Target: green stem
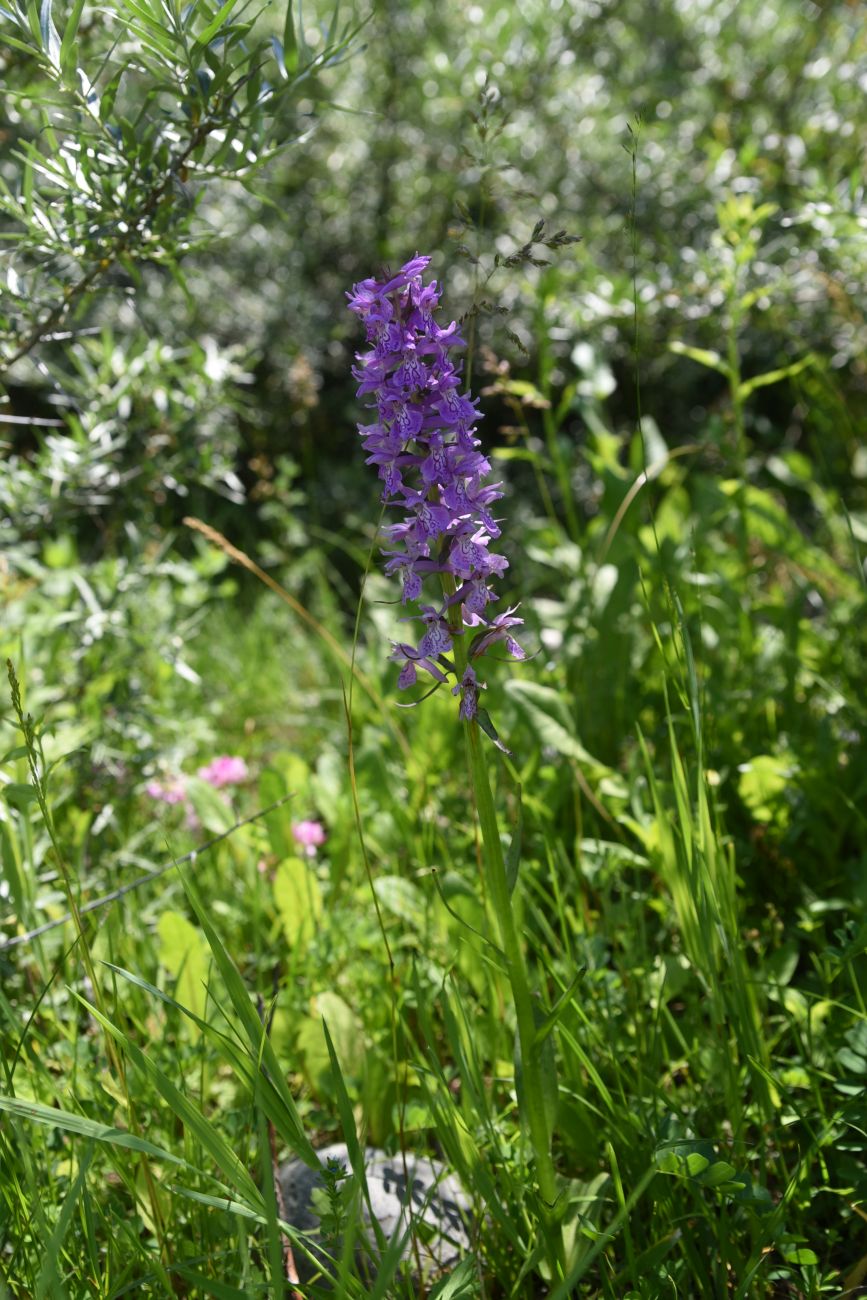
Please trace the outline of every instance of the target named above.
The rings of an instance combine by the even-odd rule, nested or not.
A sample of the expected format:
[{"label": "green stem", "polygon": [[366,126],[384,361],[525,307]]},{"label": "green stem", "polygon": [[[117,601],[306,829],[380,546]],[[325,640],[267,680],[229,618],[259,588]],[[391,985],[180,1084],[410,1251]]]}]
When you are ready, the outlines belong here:
[{"label": "green stem", "polygon": [[543,1093],[539,1050],[536,1044],[536,1025],[523,950],[514,920],[492,794],[478,724],[474,721],[466,724],[467,752],[481,831],[488,889],[497,922],[501,946],[507,959],[507,972],[515,1003],[526,1110],[537,1167],[537,1176],[542,1197],[549,1206],[553,1206],[557,1193]]},{"label": "green stem", "polygon": [[[465,723],[465,738],[468,764],[481,833],[487,891],[494,911],[515,1008],[522,1077],[523,1102],[535,1159],[539,1190],[546,1207],[545,1230],[552,1252],[551,1262],[555,1276],[564,1272],[564,1252],[562,1236],[553,1226],[551,1212],[558,1195],[544,1095],[540,1049],[536,1041],[536,1022],[524,952],[515,922],[492,791],[478,723],[474,719]],[[453,639],[456,673],[460,681],[468,662],[466,646],[453,624]],[[442,585],[447,598],[455,593],[455,583],[451,574],[443,574]]]}]

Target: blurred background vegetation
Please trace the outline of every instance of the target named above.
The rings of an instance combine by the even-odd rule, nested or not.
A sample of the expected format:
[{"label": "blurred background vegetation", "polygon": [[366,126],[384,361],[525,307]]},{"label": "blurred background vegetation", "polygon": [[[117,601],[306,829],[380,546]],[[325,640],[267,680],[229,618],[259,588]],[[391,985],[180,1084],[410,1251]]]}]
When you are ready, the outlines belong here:
[{"label": "blurred background vegetation", "polygon": [[[492,682],[490,710],[517,757],[501,770],[503,804],[524,784],[532,940],[548,973],[587,964],[596,1025],[569,1028],[599,1047],[600,1024],[616,1039],[645,990],[677,1017],[692,995],[696,1029],[659,1047],[690,1132],[720,1139],[725,1111],[778,1201],[801,1209],[810,1250],[775,1222],[779,1295],[818,1294],[856,1266],[850,1201],[864,1200],[863,1041],[847,1038],[863,1011],[867,891],[865,722],[867,486],[867,218],[864,183],[867,23],[851,0],[530,0],[523,4],[382,1],[352,14],[155,3],[11,5],[1,17],[0,259],[0,581],[3,652],[14,660],[52,761],[57,824],[85,894],[96,895],[196,837],[172,811],[157,825],[143,788],[225,751],[244,755],[256,777],[242,810],[294,787],[329,826],[329,902],[340,934],[294,995],[301,1015],[323,988],[344,998],[376,1062],[357,1089],[378,1142],[394,1138],[395,1121],[379,1085],[391,1066],[374,932],[356,933],[364,873],[354,834],[339,665],[284,604],[181,521],[197,515],[245,550],[347,648],[380,506],[358,451],[352,358],[360,339],[344,299],[351,282],[429,251],[451,315],[467,317],[485,442],[507,487],[508,598],[520,600],[538,655],[507,684]],[[470,843],[457,740],[437,699],[398,717],[385,652],[393,595],[375,568],[367,587],[358,658],[373,690],[355,692],[357,767],[371,852],[398,884],[459,860]],[[683,823],[676,769],[682,751],[688,772],[711,791],[715,839],[736,875],[739,941],[763,991],[768,1072],[777,1054],[794,1089],[843,1072],[843,1090],[787,1110],[791,1184],[772,1165],[756,1073],[737,1122],[713,1090],[730,1044],[693,1050],[722,957],[693,949],[668,827]],[[6,933],[38,924],[62,903],[9,716],[2,831]],[[256,872],[255,854],[281,856],[276,828],[227,855],[211,878],[232,952],[262,976],[280,911]],[[286,1052],[301,1051],[308,1118],[328,1133],[335,1117],[319,1040],[300,1049],[286,1018]],[[569,1104],[560,1166],[589,1179],[603,1144],[578,1102]],[[428,899],[399,889],[388,896],[407,952],[415,953]],[[636,1183],[662,1130],[607,1130]],[[678,1279],[689,1290],[719,1252],[714,1211]],[[744,1259],[723,1261],[709,1294],[725,1294],[727,1268],[746,1278],[766,1239],[744,1229]],[[11,1008],[30,995],[13,952],[0,955]],[[576,948],[545,929],[564,889]],[[225,815],[199,789],[196,813],[206,830],[222,829]],[[152,931],[162,906],[185,907],[175,884],[138,918]],[[160,971],[183,968],[163,935]],[[548,249],[540,242],[563,230],[582,242]],[[60,947],[37,957],[44,977]]]},{"label": "blurred background vegetation", "polygon": [[[77,72],[56,70],[30,37],[5,50],[6,267],[2,496],[7,635],[53,623],[81,693],[102,692],[101,734],[136,735],[133,776],[169,741],[146,745],[158,678],[181,672],[206,606],[239,586],[178,527],[184,514],[197,514],[255,553],[296,594],[320,593],[351,627],[361,564],[376,519],[375,486],[358,468],[351,358],[358,341],[343,296],[352,280],[429,249],[455,316],[485,305],[472,322],[488,441],[509,484],[512,534],[541,540],[513,547],[513,582],[529,618],[570,643],[558,670],[581,663],[573,685],[584,743],[613,763],[629,741],[653,676],[639,667],[652,648],[637,581],[646,550],[696,609],[708,662],[707,687],[743,715],[719,766],[792,741],[791,727],[847,732],[858,699],[838,695],[837,669],[853,673],[864,636],[850,618],[867,526],[865,343],[864,77],[867,40],[858,5],[595,4],[376,6],[362,24],[309,13],[300,19],[301,71],[287,76],[282,16],[240,22],[190,52],[185,96],[175,101],[148,69],[148,59],[177,76],[177,50],[131,6],[81,23]],[[252,91],[266,106],[226,152],[220,99],[256,35],[267,41]],[[761,596],[769,606],[751,633],[752,656],[763,656],[759,683],[722,634],[740,606]],[[578,248],[541,253],[552,265],[504,267],[540,222],[582,236]],[[117,236],[119,216],[135,205],[135,185],[167,194],[139,243]],[[563,576],[591,590],[605,561],[617,568],[604,625],[583,595],[562,607]],[[592,678],[594,646],[609,664],[618,645],[623,674],[602,692]],[[210,111],[219,145],[178,158]],[[655,482],[620,519],[617,513],[636,474],[648,465]],[[802,562],[806,542],[829,550],[843,570]],[[748,591],[738,591],[727,545],[747,524],[738,561]],[[645,548],[646,497],[657,500],[656,540]],[[782,700],[791,706],[782,739],[772,714]],[[802,639],[818,644],[807,684]],[[258,585],[243,577],[241,600],[254,600]],[[85,122],[87,93],[104,120]],[[549,546],[558,528],[574,549]],[[110,669],[94,674],[108,644]],[[805,690],[818,716],[804,717]]]}]

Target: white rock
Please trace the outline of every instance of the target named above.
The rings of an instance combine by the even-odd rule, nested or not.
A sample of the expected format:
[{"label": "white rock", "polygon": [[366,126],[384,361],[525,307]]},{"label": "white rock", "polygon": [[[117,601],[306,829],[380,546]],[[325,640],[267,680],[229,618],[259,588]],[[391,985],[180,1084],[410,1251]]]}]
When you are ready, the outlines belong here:
[{"label": "white rock", "polygon": [[[471,1203],[456,1176],[440,1162],[411,1154],[390,1156],[374,1148],[364,1150],[366,1178],[372,1210],[388,1244],[395,1235],[403,1236],[412,1221],[412,1229],[403,1249],[403,1259],[411,1261],[415,1276],[420,1271],[427,1280],[451,1269],[470,1248],[468,1228],[472,1218]],[[317,1233],[320,1218],[313,1203],[314,1189],[324,1187],[323,1177],[298,1160],[291,1160],[280,1167],[279,1175],[288,1223],[306,1233]],[[367,1205],[359,1188],[356,1202],[362,1219],[364,1241],[369,1244],[372,1256],[363,1248],[355,1250],[362,1275],[374,1276],[379,1255]],[[321,1162],[339,1161],[351,1177],[352,1171],[346,1144],[336,1143],[318,1151]],[[296,1249],[294,1255],[301,1282],[312,1275],[312,1264]],[[345,1179],[337,1187],[346,1188]]]}]

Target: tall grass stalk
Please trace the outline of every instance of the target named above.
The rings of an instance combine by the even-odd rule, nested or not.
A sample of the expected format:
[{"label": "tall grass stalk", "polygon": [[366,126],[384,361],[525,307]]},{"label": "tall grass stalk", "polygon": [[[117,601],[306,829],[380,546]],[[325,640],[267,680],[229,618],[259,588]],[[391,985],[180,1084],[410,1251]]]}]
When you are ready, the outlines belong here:
[{"label": "tall grass stalk", "polygon": [[[45,781],[46,766],[32,717],[24,712],[20,686],[12,660],[7,659],[7,673],[10,686],[12,708],[22,734],[35,797],[43,819],[65,894],[69,912],[73,920],[84,970],[98,1010],[100,1023],[107,1021],[106,1009],[101,987],[97,978],[89,943],[84,928],[70,870],[56,834]],[[139,1159],[154,1230],[159,1245],[162,1263],[169,1264],[171,1256],[161,1201],[147,1154],[142,1150]],[[140,1130],[127,1079],[123,1056],[106,1031],[104,1039],[107,1060],[123,1097],[131,1131],[138,1137]]]},{"label": "tall grass stalk", "polygon": [[[736,871],[731,847],[723,845],[715,819],[705,766],[700,690],[691,642],[678,596],[672,595],[685,659],[685,683],[681,686],[688,709],[694,749],[694,769],[690,773],[677,738],[671,704],[668,668],[663,683],[671,766],[672,807],[668,807],[644,739],[640,737],[659,836],[659,852],[663,873],[672,897],[687,956],[702,984],[717,1040],[732,1047],[723,1052],[728,1116],[740,1118],[736,1127],[741,1132],[749,1115],[740,1071],[748,1064],[754,1093],[765,1121],[770,1121],[779,1103],[769,1079],[770,1055],[762,1029],[763,1017],[741,943]],[[661,653],[663,647],[654,628]]]}]

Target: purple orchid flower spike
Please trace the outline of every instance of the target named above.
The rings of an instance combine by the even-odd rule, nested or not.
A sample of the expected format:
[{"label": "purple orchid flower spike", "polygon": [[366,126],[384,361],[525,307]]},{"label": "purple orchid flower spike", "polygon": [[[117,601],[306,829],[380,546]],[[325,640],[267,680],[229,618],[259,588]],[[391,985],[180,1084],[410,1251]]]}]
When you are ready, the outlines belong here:
[{"label": "purple orchid flower spike", "polygon": [[416,685],[419,669],[434,679],[435,689],[452,675],[458,679],[452,693],[460,696],[460,717],[469,721],[479,716],[478,695],[484,686],[469,663],[462,672],[448,656],[454,651],[454,638],[470,631],[467,657],[475,661],[496,642],[503,642],[508,655],[517,660],[527,657],[510,630],[523,622],[511,609],[494,617],[488,607],[499,598],[489,583],[509,566],[505,556],[489,551],[490,542],[500,536],[500,528],[489,507],[502,496],[499,484],[487,482],[492,466],[480,451],[475,428],[480,417],[475,400],[463,390],[462,365],[450,354],[466,345],[456,322],[441,327],[434,318],[441,298],[437,281],[422,282],[431,257],[416,255],[394,275],[360,281],[347,295],[349,308],[364,322],[369,350],[356,354],[358,393],[374,412],[373,423],[358,425],[368,464],[375,466],[383,484],[382,501],[403,511],[402,520],[387,527],[386,571],[403,577],[403,603],[420,601],[424,582],[433,575],[444,591],[439,605],[419,604],[416,617],[425,624],[418,646],[394,642],[391,658],[402,665],[397,683],[401,690]]}]

